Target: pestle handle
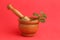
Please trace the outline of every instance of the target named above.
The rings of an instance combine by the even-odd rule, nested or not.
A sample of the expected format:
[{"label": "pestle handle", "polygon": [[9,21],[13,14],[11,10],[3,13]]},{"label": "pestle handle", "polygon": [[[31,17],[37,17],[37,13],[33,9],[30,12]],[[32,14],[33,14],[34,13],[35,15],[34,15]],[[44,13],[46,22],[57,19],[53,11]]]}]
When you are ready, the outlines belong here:
[{"label": "pestle handle", "polygon": [[18,17],[24,17],[21,13],[10,4],[8,5],[8,9],[9,9],[15,13]]},{"label": "pestle handle", "polygon": [[10,4],[8,6],[8,10],[9,9],[15,13],[19,18],[24,18],[24,19],[29,21],[31,19],[29,18],[28,17],[23,15],[15,8]]}]

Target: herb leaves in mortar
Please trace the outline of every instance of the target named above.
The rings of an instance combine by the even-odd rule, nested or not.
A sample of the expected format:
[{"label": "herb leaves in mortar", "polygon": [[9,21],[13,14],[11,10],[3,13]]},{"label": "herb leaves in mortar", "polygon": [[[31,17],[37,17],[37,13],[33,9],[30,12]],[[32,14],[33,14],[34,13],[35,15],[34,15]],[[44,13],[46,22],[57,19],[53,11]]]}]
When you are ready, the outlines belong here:
[{"label": "herb leaves in mortar", "polygon": [[46,18],[47,18],[46,14],[42,11],[41,10],[40,14],[36,13],[37,12],[33,13],[33,16],[36,16],[40,22],[44,23]]}]

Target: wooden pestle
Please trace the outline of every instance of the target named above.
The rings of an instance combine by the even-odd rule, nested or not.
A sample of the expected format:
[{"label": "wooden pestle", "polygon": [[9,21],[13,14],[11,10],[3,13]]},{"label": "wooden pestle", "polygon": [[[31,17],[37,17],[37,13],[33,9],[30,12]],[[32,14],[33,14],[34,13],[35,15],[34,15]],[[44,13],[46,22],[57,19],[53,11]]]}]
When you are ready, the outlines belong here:
[{"label": "wooden pestle", "polygon": [[26,20],[26,21],[30,21],[30,18],[26,16],[22,15],[22,13],[20,12],[10,4],[8,4],[7,8],[8,6],[8,10],[9,9],[15,13],[18,17]]}]

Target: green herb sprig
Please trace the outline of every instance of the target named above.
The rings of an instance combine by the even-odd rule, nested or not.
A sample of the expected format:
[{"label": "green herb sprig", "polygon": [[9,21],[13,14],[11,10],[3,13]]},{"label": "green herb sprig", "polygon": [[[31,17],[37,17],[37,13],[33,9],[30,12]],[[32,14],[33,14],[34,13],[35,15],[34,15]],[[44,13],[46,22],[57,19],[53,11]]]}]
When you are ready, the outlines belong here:
[{"label": "green herb sprig", "polygon": [[40,14],[36,13],[37,12],[33,13],[33,16],[36,16],[40,22],[44,23],[46,18],[47,18],[46,14],[42,11],[41,10]]}]

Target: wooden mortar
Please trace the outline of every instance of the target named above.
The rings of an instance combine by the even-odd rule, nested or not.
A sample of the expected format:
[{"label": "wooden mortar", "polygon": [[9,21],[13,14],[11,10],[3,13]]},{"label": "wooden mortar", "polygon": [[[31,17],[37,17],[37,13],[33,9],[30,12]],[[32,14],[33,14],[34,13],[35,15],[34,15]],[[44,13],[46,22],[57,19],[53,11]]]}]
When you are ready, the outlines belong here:
[{"label": "wooden mortar", "polygon": [[39,21],[35,18],[30,18],[33,20],[29,21],[24,21],[20,19],[18,20],[19,22],[19,30],[21,31],[21,35],[29,37],[34,36],[34,35],[37,31],[39,27],[38,28],[39,24]]}]

